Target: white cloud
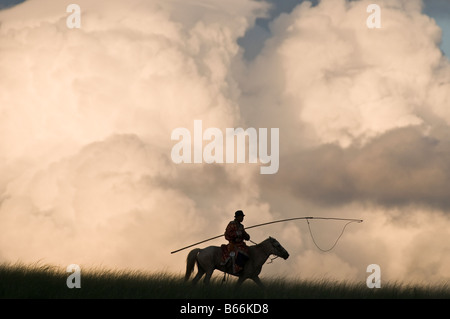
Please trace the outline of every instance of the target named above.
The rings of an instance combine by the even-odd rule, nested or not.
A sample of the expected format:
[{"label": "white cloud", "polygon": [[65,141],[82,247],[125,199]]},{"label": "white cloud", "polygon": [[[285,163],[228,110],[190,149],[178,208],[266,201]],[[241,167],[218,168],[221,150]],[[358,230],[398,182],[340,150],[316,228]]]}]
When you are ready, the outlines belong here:
[{"label": "white cloud", "polygon": [[[432,19],[420,12],[420,1],[383,1],[379,3],[382,9],[382,29],[370,29],[364,24],[368,15],[365,10],[371,1],[324,1],[312,8],[309,2],[302,3],[289,14],[281,15],[272,25],[272,37],[254,63],[252,80],[253,90],[260,89],[261,95],[255,97],[260,103],[259,107],[263,114],[275,104],[280,105],[276,112],[288,112],[295,120],[294,124],[309,128],[316,137],[318,143],[336,143],[345,147],[355,143],[363,143],[392,129],[413,125],[428,124],[422,113],[430,108],[434,110],[444,103],[448,91],[440,86],[434,96],[438,101],[429,99],[428,93],[442,82],[435,78],[444,62],[439,46],[441,31]],[[267,90],[276,91],[278,98],[274,101],[264,95]],[[261,75],[262,70],[279,70],[266,76]],[[450,71],[447,67],[439,79],[446,79]],[[298,133],[300,129],[289,134]]]},{"label": "white cloud", "polygon": [[[241,75],[243,92],[240,105],[245,118],[252,126],[280,125],[280,173],[268,179],[259,179],[263,197],[285,217],[303,212],[307,215],[344,216],[368,219],[343,236],[352,239],[341,243],[330,256],[321,254],[313,247],[305,246],[293,272],[301,272],[308,277],[332,273],[339,278],[365,278],[367,265],[379,262],[385,279],[416,280],[428,271],[425,262],[418,265],[412,277],[409,261],[415,253],[423,260],[437,260],[433,280],[449,279],[449,273],[441,267],[447,249],[445,244],[436,244],[431,250],[415,248],[423,229],[432,229],[438,225],[435,220],[436,211],[447,211],[447,197],[442,191],[447,180],[448,124],[448,110],[450,71],[448,62],[439,49],[442,32],[434,21],[422,13],[422,1],[380,1],[382,29],[368,29],[366,25],[368,1],[340,1],[324,0],[314,7],[305,1],[289,14],[283,14],[271,24],[271,38],[267,41],[259,56],[249,63],[247,73]],[[406,229],[401,226],[411,218],[412,210],[424,220],[420,224]],[[399,222],[382,226],[378,223],[398,213]],[[440,223],[448,225],[448,214],[440,216]],[[442,242],[447,239],[444,231],[436,235]],[[306,244],[312,242],[304,236],[301,242]],[[321,228],[320,233],[327,233],[327,228]]]},{"label": "white cloud", "polygon": [[[230,67],[241,51],[236,41],[265,5],[254,3],[232,1],[218,5],[211,1],[200,1],[189,3],[174,1],[78,1],[82,11],[82,28],[69,30],[66,25],[66,2],[30,1],[11,10],[1,12],[0,47],[1,90],[0,99],[0,146],[2,175],[0,217],[1,240],[0,251],[5,260],[43,261],[63,263],[100,263],[133,267],[167,267],[177,270],[184,262],[184,255],[170,256],[170,251],[207,233],[206,229],[221,231],[238,206],[252,207],[258,192],[257,188],[242,197],[238,190],[249,188],[249,172],[243,168],[197,167],[178,166],[170,161],[171,131],[177,127],[192,127],[194,119],[202,119],[205,125],[213,127],[233,127],[241,123],[236,99],[239,90],[231,75]],[[206,204],[204,186],[209,184],[211,206]],[[221,175],[229,180],[222,186],[212,177]],[[216,217],[224,219],[221,225],[215,225]]]},{"label": "white cloud", "polygon": [[[379,263],[385,279],[431,278],[437,281],[450,277],[444,266],[448,247],[439,240],[447,237],[448,216],[439,212],[447,205],[441,191],[435,194],[419,182],[437,189],[445,183],[449,115],[448,111],[450,68],[439,52],[440,28],[421,12],[421,1],[382,1],[382,29],[369,30],[365,25],[368,1],[323,0],[316,8],[304,2],[291,13],[282,15],[271,26],[272,35],[258,57],[248,65],[237,42],[257,17],[269,9],[262,2],[244,1],[77,1],[82,10],[82,29],[68,29],[65,23],[68,1],[30,0],[10,10],[0,12],[0,188],[0,255],[3,260],[45,261],[60,263],[95,264],[183,272],[186,254],[169,255],[172,250],[221,233],[237,208],[246,212],[245,226],[301,215],[334,216],[365,219],[365,223],[350,226],[334,251],[324,255],[314,247],[305,224],[284,224],[251,230],[252,240],[261,241],[270,235],[276,237],[292,256],[286,261],[275,260],[277,267],[266,266],[263,273],[310,277],[326,276],[365,281],[367,264]],[[205,127],[247,127],[280,128],[280,172],[272,176],[260,176],[256,165],[175,165],[170,159],[172,129],[179,127],[192,128],[195,119],[201,119]],[[318,242],[333,243],[340,230],[337,224],[314,224]],[[412,150],[415,144],[429,151],[430,162]],[[408,140],[410,148],[395,147],[398,140]],[[393,205],[389,200],[390,189],[396,191]],[[399,169],[391,175],[382,168]],[[433,240],[429,237],[433,230],[440,230]],[[443,178],[435,178],[441,169]],[[416,160],[405,161],[412,154]],[[224,243],[224,238],[210,243]],[[418,194],[421,205],[415,206]]]}]

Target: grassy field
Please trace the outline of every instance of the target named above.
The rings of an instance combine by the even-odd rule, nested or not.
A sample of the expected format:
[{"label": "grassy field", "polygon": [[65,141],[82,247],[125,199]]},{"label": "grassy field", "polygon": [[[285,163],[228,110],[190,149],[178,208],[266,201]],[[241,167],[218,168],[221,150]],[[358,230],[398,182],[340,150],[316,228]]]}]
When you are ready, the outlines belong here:
[{"label": "grassy field", "polygon": [[390,299],[399,298],[450,298],[450,287],[448,283],[437,286],[419,286],[405,285],[398,283],[383,283],[381,289],[368,289],[365,283],[338,282],[327,280],[315,280],[311,281],[297,280],[286,280],[282,278],[262,278],[268,289],[262,290],[252,282],[247,282],[238,290],[234,289],[234,279],[230,278],[227,282],[222,283],[222,276],[215,277],[210,286],[206,287],[201,284],[194,286],[184,281],[181,275],[174,275],[163,273],[147,273],[121,270],[93,269],[81,269],[81,288],[67,288],[66,281],[69,275],[64,268],[46,265],[8,265],[0,265],[0,298],[61,298],[65,299],[80,298],[87,299],[92,298],[115,299],[130,298],[199,299],[212,298],[216,299],[257,298],[285,299],[300,298],[323,298],[327,299],[342,298],[348,299],[353,298],[363,299],[370,298],[386,298]]}]

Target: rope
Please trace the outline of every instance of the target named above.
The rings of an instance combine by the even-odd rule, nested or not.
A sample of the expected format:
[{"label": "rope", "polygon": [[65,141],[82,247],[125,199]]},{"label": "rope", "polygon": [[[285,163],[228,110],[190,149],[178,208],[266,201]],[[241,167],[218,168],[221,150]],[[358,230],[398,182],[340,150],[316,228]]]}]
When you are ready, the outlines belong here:
[{"label": "rope", "polygon": [[270,258],[270,261],[266,263],[268,264],[272,264],[275,259],[279,258],[279,256],[276,256],[272,258],[268,257]]},{"label": "rope", "polygon": [[310,234],[313,242],[317,248],[323,252],[328,252],[332,250],[337,244],[339,240],[343,234],[345,230],[345,229],[350,223],[357,222],[356,220],[352,220],[346,223],[343,228],[340,234],[333,245],[328,249],[322,249],[321,246],[320,248],[316,242],[311,229],[309,220],[307,219],[306,219],[309,231]]},{"label": "rope", "polygon": [[[344,229],[351,222],[356,222],[360,223],[364,221],[363,220],[357,219],[339,218],[327,217],[314,217],[310,216],[308,217],[298,217],[279,220],[264,223],[250,226],[251,227],[246,227],[246,230],[249,229],[271,224],[284,222],[305,219],[308,221],[310,219],[333,220],[339,220],[344,221],[342,220],[351,221],[345,225]],[[173,254],[183,250],[197,245],[211,240],[223,237],[223,234],[221,234],[201,241],[184,247],[171,252],[171,254]],[[310,229],[311,237],[312,235],[313,238],[312,233]],[[338,239],[339,241],[339,239],[342,234],[342,232]],[[337,241],[336,242],[333,246],[333,247],[336,245]],[[308,223],[308,228],[309,226],[309,221]],[[316,246],[320,249],[317,245],[316,243]]]},{"label": "rope", "polygon": [[306,219],[306,220],[313,219],[328,220],[332,220],[351,221],[360,223],[364,221],[360,219],[357,219],[341,218],[327,217],[316,217],[309,216],[305,217],[298,217],[285,219],[268,222],[250,226],[245,228],[246,230],[249,229],[266,225],[270,225],[271,224],[284,222],[297,220]]},{"label": "rope", "polygon": [[[337,238],[333,245],[328,249],[322,249],[321,246],[320,248],[316,242],[311,229],[309,219],[311,218],[307,218],[306,220],[311,238],[314,244],[320,251],[324,252],[328,252],[332,250],[337,244],[344,232],[346,227],[351,223],[356,222],[361,222],[358,220],[352,220],[346,223],[343,228],[340,234]],[[273,257],[275,258],[270,258],[269,256],[270,261],[265,264],[272,264],[274,260],[278,258],[278,256]],[[256,243],[250,240],[252,243],[256,244]]]}]

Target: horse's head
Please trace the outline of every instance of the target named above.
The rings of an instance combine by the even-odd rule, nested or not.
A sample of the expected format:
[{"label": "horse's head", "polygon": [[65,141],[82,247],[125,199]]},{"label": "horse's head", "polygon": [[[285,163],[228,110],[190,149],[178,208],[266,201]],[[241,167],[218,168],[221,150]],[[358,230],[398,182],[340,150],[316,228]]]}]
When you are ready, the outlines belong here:
[{"label": "horse's head", "polygon": [[282,247],[280,243],[274,238],[273,237],[269,237],[268,240],[270,243],[271,251],[272,249],[271,254],[281,257],[286,260],[289,256],[289,254],[284,247]]}]

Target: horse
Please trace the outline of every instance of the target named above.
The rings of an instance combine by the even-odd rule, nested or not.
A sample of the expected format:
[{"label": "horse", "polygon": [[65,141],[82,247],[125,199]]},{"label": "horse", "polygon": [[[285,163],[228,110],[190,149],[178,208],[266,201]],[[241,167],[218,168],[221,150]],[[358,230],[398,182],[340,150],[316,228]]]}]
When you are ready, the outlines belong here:
[{"label": "horse", "polygon": [[188,281],[193,271],[196,263],[197,265],[198,271],[192,282],[195,285],[205,273],[204,284],[209,284],[210,279],[215,269],[239,277],[236,286],[240,286],[246,279],[251,279],[257,284],[263,288],[264,286],[259,277],[262,267],[270,255],[275,255],[286,260],[289,256],[289,254],[275,238],[270,237],[260,243],[252,246],[249,246],[248,253],[249,258],[240,272],[236,274],[232,273],[232,266],[230,263],[223,265],[222,262],[222,251],[221,247],[214,246],[210,246],[203,249],[197,248],[190,251],[187,257],[186,264],[186,268],[185,281]]}]

